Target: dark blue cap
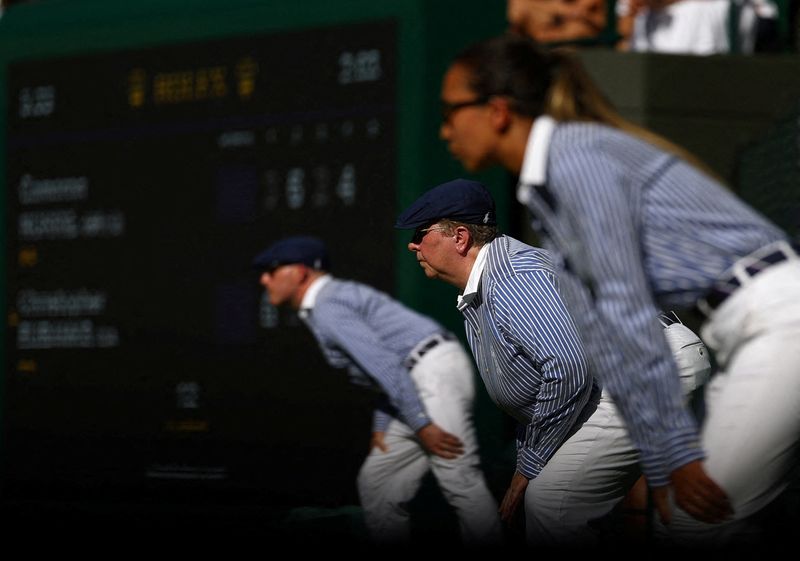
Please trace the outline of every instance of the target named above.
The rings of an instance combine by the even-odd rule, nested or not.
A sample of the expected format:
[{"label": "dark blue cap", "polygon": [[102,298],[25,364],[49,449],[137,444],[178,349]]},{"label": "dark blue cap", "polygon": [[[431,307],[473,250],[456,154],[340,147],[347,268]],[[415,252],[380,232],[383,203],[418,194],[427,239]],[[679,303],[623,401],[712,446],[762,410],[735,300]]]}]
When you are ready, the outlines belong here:
[{"label": "dark blue cap", "polygon": [[315,269],[328,270],[330,265],[328,253],[324,242],[318,238],[311,236],[293,236],[278,240],[253,259],[252,266],[258,271],[271,271],[282,265],[293,264],[304,264]]},{"label": "dark blue cap", "polygon": [[431,224],[441,219],[448,219],[469,224],[475,224],[496,225],[496,213],[494,201],[490,193],[484,185],[478,182],[464,179],[457,179],[439,185],[426,192],[407,208],[397,219],[395,228],[402,229],[413,229]]}]

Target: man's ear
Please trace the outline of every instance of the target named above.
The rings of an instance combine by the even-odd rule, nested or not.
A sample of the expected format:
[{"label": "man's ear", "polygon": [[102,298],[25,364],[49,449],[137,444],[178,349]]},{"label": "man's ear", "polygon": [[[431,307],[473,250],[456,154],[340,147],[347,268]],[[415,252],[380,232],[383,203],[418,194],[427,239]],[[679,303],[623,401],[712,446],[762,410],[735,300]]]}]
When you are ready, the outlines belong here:
[{"label": "man's ear", "polygon": [[491,110],[490,116],[491,122],[494,129],[499,132],[503,132],[510,127],[511,124],[513,111],[511,106],[511,102],[508,98],[499,96],[494,96],[487,102]]},{"label": "man's ear", "polygon": [[457,251],[464,256],[467,253],[472,245],[472,240],[470,232],[465,226],[457,226],[454,230],[454,237]]},{"label": "man's ear", "polygon": [[295,271],[296,279],[301,283],[306,281],[309,275],[309,268],[303,264],[299,263],[295,265]]}]

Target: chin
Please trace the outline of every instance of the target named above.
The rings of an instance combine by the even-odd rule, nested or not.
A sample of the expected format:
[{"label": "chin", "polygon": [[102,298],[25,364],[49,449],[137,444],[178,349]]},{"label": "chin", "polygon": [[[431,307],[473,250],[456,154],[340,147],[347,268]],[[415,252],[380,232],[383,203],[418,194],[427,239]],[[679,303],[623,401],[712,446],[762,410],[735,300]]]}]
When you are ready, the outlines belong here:
[{"label": "chin", "polygon": [[475,173],[483,170],[486,166],[479,162],[469,160],[460,158],[456,158],[465,170],[471,173]]},{"label": "chin", "polygon": [[472,171],[470,169],[471,165],[469,161],[468,161],[456,154],[452,152],[451,151],[451,155],[455,161],[456,161],[463,167],[468,171]]},{"label": "chin", "polygon": [[434,270],[427,266],[423,265],[421,265],[421,266],[426,277],[430,279],[434,279],[438,277],[438,273]]}]

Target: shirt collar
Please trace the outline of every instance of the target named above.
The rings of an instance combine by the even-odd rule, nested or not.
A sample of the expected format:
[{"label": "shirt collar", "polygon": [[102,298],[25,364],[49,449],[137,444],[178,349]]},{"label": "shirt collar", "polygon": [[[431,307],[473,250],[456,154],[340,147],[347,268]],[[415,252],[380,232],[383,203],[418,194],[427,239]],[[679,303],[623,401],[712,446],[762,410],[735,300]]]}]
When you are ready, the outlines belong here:
[{"label": "shirt collar", "polygon": [[517,198],[520,203],[527,205],[530,196],[529,192],[532,185],[544,185],[547,178],[547,162],[551,139],[557,122],[549,115],[542,115],[534,120],[527,142],[520,175],[520,180],[517,191]]},{"label": "shirt collar", "polygon": [[324,274],[313,281],[306,291],[303,297],[298,314],[302,318],[306,318],[314,307],[315,306],[317,297],[320,291],[333,277],[329,274]]},{"label": "shirt collar", "polygon": [[486,264],[488,252],[488,244],[481,247],[474,262],[466,285],[463,294],[459,295],[457,301],[457,307],[459,311],[462,311],[473,301],[477,294],[481,277]]}]

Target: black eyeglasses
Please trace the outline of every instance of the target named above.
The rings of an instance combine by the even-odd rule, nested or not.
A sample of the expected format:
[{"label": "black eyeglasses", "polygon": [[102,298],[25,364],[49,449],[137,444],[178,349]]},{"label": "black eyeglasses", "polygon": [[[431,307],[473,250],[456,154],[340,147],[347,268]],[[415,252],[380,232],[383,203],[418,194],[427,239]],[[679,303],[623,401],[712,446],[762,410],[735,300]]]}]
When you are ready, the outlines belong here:
[{"label": "black eyeglasses", "polygon": [[454,112],[465,107],[483,105],[489,101],[489,96],[484,96],[473,100],[455,103],[451,103],[444,101],[441,102],[441,110],[442,122],[448,122]]},{"label": "black eyeglasses", "polygon": [[419,245],[428,232],[433,231],[439,231],[446,230],[446,228],[439,226],[432,226],[427,228],[417,228],[414,232],[411,239],[411,243],[415,245]]}]

